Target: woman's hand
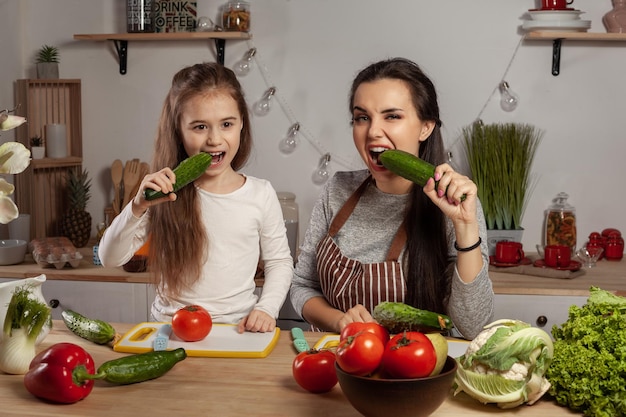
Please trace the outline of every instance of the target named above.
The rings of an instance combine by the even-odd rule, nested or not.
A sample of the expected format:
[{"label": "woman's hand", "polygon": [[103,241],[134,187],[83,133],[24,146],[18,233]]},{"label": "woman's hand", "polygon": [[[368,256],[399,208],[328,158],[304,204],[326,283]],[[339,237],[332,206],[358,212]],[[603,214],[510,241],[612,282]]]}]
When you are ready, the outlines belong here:
[{"label": "woman's hand", "polygon": [[252,310],[249,315],[242,319],[238,324],[238,333],[243,333],[244,331],[255,332],[270,332],[274,330],[276,326],[276,320],[268,314],[260,310]]},{"label": "woman's hand", "polygon": [[354,322],[371,322],[375,321],[369,311],[361,304],[357,304],[344,313],[339,319],[336,326],[336,332],[340,333],[343,328],[348,324]]},{"label": "woman's hand", "polygon": [[[146,175],[142,180],[138,191],[132,201],[132,206],[133,214],[138,217],[142,216],[150,206],[162,203],[168,201],[175,201],[177,197],[175,193],[173,193],[173,187],[176,181],[176,177],[172,169],[168,167],[166,167],[157,172]],[[145,199],[145,190],[152,189],[157,191],[161,191],[167,195],[163,197],[149,201]]]},{"label": "woman's hand", "polygon": [[[476,184],[468,177],[457,172],[448,164],[442,164],[436,167],[434,179],[429,179],[427,183],[423,188],[425,193],[442,211],[456,225],[477,223],[476,210],[477,188]],[[435,187],[435,181],[439,181],[436,188]],[[462,195],[466,196],[462,202]]]}]

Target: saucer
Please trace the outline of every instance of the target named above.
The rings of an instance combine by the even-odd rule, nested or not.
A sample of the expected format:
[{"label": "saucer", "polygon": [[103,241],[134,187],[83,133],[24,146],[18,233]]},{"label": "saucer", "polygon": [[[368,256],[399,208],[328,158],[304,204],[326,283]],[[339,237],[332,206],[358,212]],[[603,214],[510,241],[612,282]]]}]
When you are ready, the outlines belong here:
[{"label": "saucer", "polygon": [[529,265],[532,263],[530,259],[526,257],[521,260],[520,262],[516,263],[512,263],[500,262],[496,261],[495,257],[494,256],[490,256],[490,265],[492,265],[498,267],[511,267],[523,265]]},{"label": "saucer", "polygon": [[571,260],[569,265],[564,267],[550,267],[545,264],[545,260],[543,259],[539,259],[534,262],[534,267],[549,268],[559,270],[561,270],[576,271],[580,269],[582,265],[579,261]]},{"label": "saucer", "polygon": [[591,26],[591,20],[528,20],[522,23],[522,28],[525,30],[561,31],[574,32],[586,32]]},{"label": "saucer", "polygon": [[574,8],[561,8],[563,9],[555,8],[536,8],[534,9],[529,9],[528,11],[532,12],[537,11],[570,11],[577,10]]}]

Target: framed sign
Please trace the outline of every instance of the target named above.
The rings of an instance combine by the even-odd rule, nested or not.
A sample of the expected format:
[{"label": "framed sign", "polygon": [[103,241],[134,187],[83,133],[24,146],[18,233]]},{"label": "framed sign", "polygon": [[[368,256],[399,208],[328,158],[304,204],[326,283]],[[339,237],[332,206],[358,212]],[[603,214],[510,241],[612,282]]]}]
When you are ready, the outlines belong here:
[{"label": "framed sign", "polygon": [[161,0],[156,2],[155,23],[155,32],[192,32],[196,30],[197,14],[197,1]]}]

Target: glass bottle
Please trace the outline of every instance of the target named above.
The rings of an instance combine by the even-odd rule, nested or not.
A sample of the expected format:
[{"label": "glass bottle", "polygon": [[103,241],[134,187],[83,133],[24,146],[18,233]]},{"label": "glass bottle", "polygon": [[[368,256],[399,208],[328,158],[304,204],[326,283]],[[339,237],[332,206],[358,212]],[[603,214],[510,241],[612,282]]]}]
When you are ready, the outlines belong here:
[{"label": "glass bottle", "polygon": [[156,4],[156,0],[126,0],[127,9],[126,7],[127,17],[127,33],[151,33],[155,31],[155,24]]},{"label": "glass bottle", "polygon": [[575,209],[567,202],[568,194],[561,192],[554,198],[553,203],[548,209],[546,214],[545,231],[545,245],[560,245],[569,246],[572,250],[572,254],[575,254],[577,240],[576,229],[576,220]]},{"label": "glass bottle", "polygon": [[296,198],[295,194],[290,192],[277,192],[277,194],[281,207],[283,215],[285,226],[287,230],[287,234],[291,255],[295,263],[297,251],[299,235],[299,210],[298,205],[295,200]]}]

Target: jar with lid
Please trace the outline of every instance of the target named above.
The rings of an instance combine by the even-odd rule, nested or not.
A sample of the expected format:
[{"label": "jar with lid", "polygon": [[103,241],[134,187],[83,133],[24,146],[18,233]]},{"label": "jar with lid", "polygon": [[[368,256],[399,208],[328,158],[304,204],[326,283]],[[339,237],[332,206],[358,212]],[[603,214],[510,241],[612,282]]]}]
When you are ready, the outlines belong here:
[{"label": "jar with lid", "polygon": [[576,249],[577,238],[576,229],[576,217],[574,207],[569,204],[567,200],[569,196],[565,192],[561,192],[553,199],[553,203],[546,212],[545,231],[545,245],[557,245],[570,246],[573,255]]},{"label": "jar with lid", "polygon": [[225,31],[229,31],[250,32],[250,3],[243,1],[230,1],[225,5],[223,6],[222,17],[222,26]]},{"label": "jar with lid", "polygon": [[598,261],[599,260],[603,259],[604,255],[605,245],[605,238],[602,237],[600,233],[596,232],[592,232],[589,236],[588,241],[586,245],[587,249],[591,255],[595,255],[597,251],[601,249],[602,251],[598,257]]},{"label": "jar with lid", "polygon": [[295,200],[296,198],[295,194],[290,192],[276,192],[280,203],[287,232],[287,236],[291,254],[295,264],[299,235],[299,210],[298,205]]},{"label": "jar with lid", "polygon": [[155,31],[156,0],[126,0],[127,24],[127,33],[151,33]]},{"label": "jar with lid", "polygon": [[619,232],[615,231],[610,233],[606,241],[605,258],[611,261],[618,261],[623,258],[624,246],[624,240]]}]

